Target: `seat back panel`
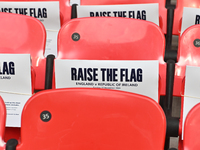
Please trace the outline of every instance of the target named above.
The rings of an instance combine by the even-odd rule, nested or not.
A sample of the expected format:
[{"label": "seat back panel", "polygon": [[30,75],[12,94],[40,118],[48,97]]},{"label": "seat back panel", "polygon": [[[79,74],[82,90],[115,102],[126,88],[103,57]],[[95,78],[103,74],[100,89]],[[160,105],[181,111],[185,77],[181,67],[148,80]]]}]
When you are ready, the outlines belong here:
[{"label": "seat back panel", "polygon": [[[147,97],[135,94],[118,91],[101,89],[72,89],[67,89],[51,90],[38,93],[30,99],[23,110],[22,123],[22,143],[18,148],[26,149],[28,147],[31,149],[41,149],[45,148],[56,149],[56,148],[63,149],[92,149],[96,148],[101,149],[135,149],[133,148],[142,149],[163,149],[165,129],[166,122],[163,111],[158,104],[151,99]],[[51,119],[47,122],[42,121],[41,118],[45,119],[49,118],[51,112]],[[47,111],[42,115],[40,114],[44,111]]]}]

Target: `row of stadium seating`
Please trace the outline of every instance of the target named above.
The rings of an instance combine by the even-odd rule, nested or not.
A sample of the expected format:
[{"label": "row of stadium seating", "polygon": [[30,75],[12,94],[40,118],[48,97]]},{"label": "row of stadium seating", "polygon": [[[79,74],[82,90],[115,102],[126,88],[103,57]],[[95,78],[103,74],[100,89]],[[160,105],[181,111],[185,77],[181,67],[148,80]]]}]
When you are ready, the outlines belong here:
[{"label": "row of stadium seating", "polygon": [[[119,91],[110,90],[81,88],[75,89],[55,89],[54,62],[54,55],[49,55],[46,60],[44,56],[46,33],[44,26],[38,20],[31,17],[16,14],[0,13],[0,43],[1,53],[27,53],[31,54],[32,68],[32,93],[36,90],[43,90],[33,95],[23,109],[21,128],[13,128],[9,127],[5,128],[6,114],[5,105],[1,99],[0,133],[1,140],[0,149],[10,149],[18,143],[8,140],[15,137],[19,143],[16,149],[107,149],[164,149],[168,149],[167,138],[174,136],[182,137],[182,118],[173,118],[171,114],[172,96],[177,96],[182,97],[182,104],[185,98],[182,95],[184,87],[185,69],[187,65],[195,66],[199,66],[198,58],[199,54],[199,49],[192,44],[196,39],[200,39],[200,25],[196,25],[189,28],[180,36],[177,56],[171,56],[171,48],[167,47],[167,44],[171,45],[170,38],[172,34],[179,35],[179,28],[181,17],[181,13],[183,7],[187,6],[198,7],[199,2],[183,1],[177,1],[177,5],[175,8],[169,4],[169,1],[146,1],[142,3],[159,3],[160,16],[160,27],[152,23],[147,21],[124,18],[76,18],[76,4],[72,10],[68,0],[63,1],[61,0],[60,5],[61,28],[58,35],[58,46],[56,59],[106,60],[157,60],[159,63],[159,98],[159,102],[163,109],[150,98],[141,95]],[[179,145],[179,149],[198,149],[200,146],[198,143],[198,114],[200,110],[199,105],[196,105],[189,114],[184,127],[184,141],[180,138]],[[105,1],[96,1],[82,0],[80,4],[87,5],[122,4],[131,4],[134,2],[126,1],[117,2]],[[72,35],[77,32],[81,37],[78,42],[73,40]],[[173,18],[169,11],[175,12]],[[164,16],[161,10],[166,10]],[[42,117],[47,118],[48,121],[42,119]],[[182,105],[181,113],[184,111]],[[169,55],[166,60],[165,55]],[[139,41],[136,37],[140,37]]]}]

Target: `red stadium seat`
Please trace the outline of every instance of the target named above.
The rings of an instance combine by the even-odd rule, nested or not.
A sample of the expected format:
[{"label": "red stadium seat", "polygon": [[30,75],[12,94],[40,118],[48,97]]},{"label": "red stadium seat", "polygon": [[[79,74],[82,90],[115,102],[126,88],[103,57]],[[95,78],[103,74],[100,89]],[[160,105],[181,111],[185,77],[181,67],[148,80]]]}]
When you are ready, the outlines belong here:
[{"label": "red stadium seat", "polygon": [[[200,66],[199,56],[200,56],[198,40],[200,39],[200,25],[193,25],[185,30],[181,36],[180,38],[178,52],[178,61],[176,64],[175,74],[174,81],[174,95],[177,96],[182,97],[180,96],[184,95],[185,74],[186,67],[187,65],[192,66]],[[180,126],[179,130],[180,130],[179,136],[181,137],[182,135],[182,130],[183,112],[183,108],[184,96],[183,96],[181,100],[182,105],[181,106]],[[182,141],[180,137],[179,144],[179,149],[182,150],[182,142],[184,142],[184,140]],[[185,131],[184,132],[184,136],[185,138],[187,134],[188,134],[187,132],[185,136]],[[184,130],[190,130],[190,126],[189,129],[187,129],[185,128]],[[193,139],[193,144],[195,145],[194,143],[195,139]],[[186,143],[188,143],[188,139],[187,138]],[[196,135],[198,131],[196,129]],[[191,135],[193,134],[191,131]],[[197,42],[197,43],[195,42],[196,40]],[[198,139],[197,135],[196,136]]]},{"label": "red stadium seat", "polygon": [[[61,25],[70,20],[71,18],[71,11],[70,0],[56,0],[59,1],[60,7],[60,15]],[[41,2],[45,1],[43,2],[48,1],[57,1],[55,0],[6,0],[6,2]],[[1,1],[3,2],[5,0],[0,0]]]},{"label": "red stadium seat", "polygon": [[200,63],[199,58],[200,54],[199,47],[195,47],[194,42],[196,39],[200,39],[200,25],[194,25],[185,30],[185,31],[182,35],[179,42],[178,57],[178,61],[176,64],[175,76],[174,83],[174,95],[177,96],[181,96],[181,87],[183,80],[185,76],[185,71],[186,65],[195,66],[200,66]]},{"label": "red stadium seat", "polygon": [[[164,55],[165,43],[164,35],[159,27],[153,23],[137,19],[123,18],[107,17],[103,18],[86,18],[74,19],[62,26],[58,36],[58,55],[57,59],[70,59],[93,60],[159,60],[159,71],[161,82],[161,90],[160,94],[163,95],[165,94],[166,66],[166,65],[163,59]],[[73,41],[71,37],[76,31],[81,37],[79,41]]]},{"label": "red stadium seat", "polygon": [[[160,78],[159,91],[159,95],[165,95],[166,91],[166,64],[164,61],[165,39],[163,33],[159,27],[153,23],[147,21],[127,18],[101,17],[92,18],[88,18],[84,18],[74,19],[63,25],[59,33],[58,38],[58,55],[57,59],[61,59],[100,60],[158,60],[159,64],[159,72]],[[79,33],[80,37],[79,41],[73,41],[72,37],[73,33]],[[54,87],[55,85],[55,81],[53,81]]]},{"label": "red stadium seat", "polygon": [[200,145],[199,140],[200,132],[199,128],[200,124],[200,120],[199,116],[200,112],[200,104],[198,104],[192,108],[188,114],[186,120],[185,119],[184,131],[183,148],[183,150],[195,150],[200,149]]},{"label": "red stadium seat", "polygon": [[45,64],[46,64],[44,56],[43,56],[45,48],[46,34],[45,29],[41,22],[34,18],[28,16],[24,16],[16,14],[0,13],[0,35],[1,33],[0,40],[0,53],[6,53],[23,54],[21,53],[29,54],[31,55],[32,65],[36,75],[35,84],[35,89],[44,89],[45,77]]},{"label": "red stadium seat", "polygon": [[47,90],[37,93],[32,97],[31,97],[24,108],[22,115],[21,143],[17,146],[16,150],[35,149],[39,150],[46,149],[60,149],[76,150],[95,149],[114,150],[123,149],[130,150],[135,149],[142,150],[146,149],[151,150],[163,150],[164,148],[165,135],[166,131],[166,121],[164,113],[159,105],[153,100],[144,96],[126,92],[105,89],[81,88],[69,88],[65,89]]},{"label": "red stadium seat", "polygon": [[0,96],[0,150],[4,150],[5,148],[4,138],[5,130],[6,116],[6,108],[3,100]]},{"label": "red stadium seat", "polygon": [[[45,36],[46,38],[45,30],[43,26],[37,19],[30,17],[16,14],[0,13],[0,35],[1,33],[0,40],[0,53],[21,54],[29,54],[31,55],[32,65],[31,75],[32,79],[31,78],[32,84],[32,93],[34,93],[35,87],[35,81],[40,84],[43,85],[45,76],[45,60],[43,56],[45,44]],[[20,130],[20,128],[7,127],[6,129],[5,140],[6,141],[11,138],[19,138]]]},{"label": "red stadium seat", "polygon": [[[40,72],[41,75],[36,78],[36,86],[35,84],[36,89],[41,90],[43,90],[45,87],[44,82],[45,84],[44,77],[45,79],[44,70],[43,68],[45,64],[44,61],[44,57],[49,56],[47,55],[52,54],[57,55],[57,42],[56,44],[57,39],[57,35],[61,25],[70,20],[71,18],[71,11],[70,0],[57,0],[57,2],[59,2],[60,9],[57,11],[60,11],[60,15],[56,13],[59,13],[59,12],[56,12],[55,15],[52,15],[55,11],[54,7],[49,9],[48,8],[47,14],[49,14],[47,18],[45,19],[36,17],[44,23],[46,31],[47,31],[46,36],[47,34],[46,38],[47,38],[45,42],[46,42],[44,46],[46,45],[44,53],[43,50],[45,48],[42,48],[42,50],[39,54],[37,51],[36,55],[37,57],[33,62],[34,69],[36,69],[36,72]],[[11,6],[15,5],[10,3],[14,2],[12,3],[23,2],[47,2],[56,2],[53,0],[11,0],[7,0],[6,3],[7,1],[6,5],[13,5]],[[54,17],[57,19],[59,19],[56,17],[60,17],[60,23],[59,20],[55,20],[54,21]],[[5,4],[5,1],[1,0],[0,1],[1,3],[2,1],[2,5]],[[24,7],[23,3],[22,5],[22,9]],[[53,17],[49,17],[50,15],[54,16]],[[31,13],[27,13],[28,16]],[[33,5],[31,4],[25,4],[28,5]],[[52,20],[54,23],[51,24]],[[39,6],[41,5],[39,4],[38,4]],[[53,4],[49,5],[52,6],[52,5]],[[33,6],[28,6],[31,7]],[[14,14],[14,9],[13,12]]]},{"label": "red stadium seat", "polygon": [[183,13],[183,9],[184,7],[188,7],[199,8],[200,4],[200,1],[198,0],[177,0],[177,4],[175,9],[174,12],[174,16],[173,31],[173,35],[178,35],[182,32],[180,30],[181,28],[181,22]]},{"label": "red stadium seat", "polygon": [[166,2],[166,0],[95,0],[97,1],[91,0],[80,0],[80,5],[113,5],[120,4],[118,5],[123,4],[142,4],[155,3],[159,3],[159,14],[160,26],[162,30],[166,35],[167,31],[167,9],[165,8]]}]

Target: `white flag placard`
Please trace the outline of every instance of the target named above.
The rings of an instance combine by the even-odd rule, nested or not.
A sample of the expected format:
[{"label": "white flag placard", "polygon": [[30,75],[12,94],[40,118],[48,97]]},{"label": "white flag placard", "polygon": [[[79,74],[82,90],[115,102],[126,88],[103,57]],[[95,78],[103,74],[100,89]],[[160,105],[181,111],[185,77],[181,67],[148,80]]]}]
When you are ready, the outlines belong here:
[{"label": "white flag placard", "polygon": [[181,27],[181,34],[189,27],[196,24],[200,24],[200,9],[198,8],[196,8],[184,7],[183,10],[182,22]]},{"label": "white flag placard", "polygon": [[158,82],[159,68],[158,61],[118,61],[96,60],[63,60],[55,59],[55,74],[56,88],[77,87],[101,88],[121,90],[124,91],[132,92],[144,95],[149,97],[153,99],[158,103]]},{"label": "white flag placard", "polygon": [[9,127],[21,127],[21,116],[23,108],[25,104],[31,96],[31,94],[29,95],[14,94],[10,93],[1,93],[0,91],[0,94],[4,101],[6,106],[7,115],[6,122],[6,126]]},{"label": "white flag placard", "polygon": [[183,112],[182,132],[182,140],[184,136],[184,125],[186,117],[189,112],[196,104],[200,103],[200,71],[200,67],[190,66],[186,66],[185,81],[184,97]]},{"label": "white flag placard", "polygon": [[31,77],[31,63],[30,54],[0,54],[0,95],[3,99],[6,105],[7,113],[6,126],[19,127],[20,127],[21,118],[21,114],[23,107],[25,103],[32,94]]},{"label": "white flag placard", "polygon": [[0,91],[3,92],[20,93],[24,94],[28,94],[32,93],[31,80],[31,61],[30,54],[0,54]]},{"label": "white flag placard", "polygon": [[78,18],[87,17],[121,17],[132,18],[150,21],[158,25],[159,27],[159,8],[158,3],[152,3],[150,4],[138,4],[120,5],[81,5],[77,6],[77,16]]},{"label": "white flag placard", "polygon": [[[20,14],[29,16],[34,17],[41,21],[45,27],[47,32],[47,41],[46,45],[45,56],[47,56],[49,54],[55,54],[53,55],[57,56],[57,35],[60,28],[60,11],[59,2],[57,1],[36,2],[29,2],[31,1],[27,2],[0,2],[0,12],[4,12]],[[56,50],[55,48],[56,46]]]}]

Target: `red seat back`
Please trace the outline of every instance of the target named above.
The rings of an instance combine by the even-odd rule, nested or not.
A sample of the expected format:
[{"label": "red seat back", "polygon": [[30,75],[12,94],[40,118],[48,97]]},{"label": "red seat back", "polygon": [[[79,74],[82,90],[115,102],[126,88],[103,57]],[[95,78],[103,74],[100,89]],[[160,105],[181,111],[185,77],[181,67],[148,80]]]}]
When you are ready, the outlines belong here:
[{"label": "red seat back", "polygon": [[167,30],[167,9],[165,8],[166,0],[94,0],[96,1],[92,0],[81,0],[81,5],[111,5],[120,4],[118,5],[123,4],[142,4],[155,3],[159,3],[159,13],[160,27],[161,27],[163,32],[166,34]]},{"label": "red seat back", "polygon": [[184,7],[188,7],[199,8],[200,6],[200,1],[198,0],[177,0],[177,2],[176,7],[174,11],[174,16],[173,29],[173,33],[174,35],[178,35],[182,32],[180,30],[182,17],[183,13],[183,9]]},{"label": "red seat back", "polygon": [[185,150],[195,150],[200,149],[200,141],[199,143],[200,136],[200,132],[199,128],[200,124],[200,120],[199,116],[200,112],[200,104],[198,104],[192,108],[188,114],[186,120],[185,119],[184,131],[183,148]]},{"label": "red seat back", "polygon": [[183,80],[185,76],[185,71],[186,65],[195,66],[200,66],[200,60],[199,58],[200,54],[199,47],[195,47],[194,42],[196,39],[200,39],[200,25],[194,25],[185,30],[185,31],[182,35],[179,42],[178,57],[178,61],[176,65],[175,71],[174,88],[174,95],[177,96],[181,96],[181,87]]},{"label": "red seat back", "polygon": [[[0,13],[0,35],[1,33],[0,40],[0,53],[22,54],[30,54],[31,56],[32,65],[31,74],[32,80],[31,78],[32,84],[32,94],[36,88],[43,86],[44,86],[45,72],[45,60],[43,56],[45,44],[45,40],[46,36],[44,27],[43,26],[37,19],[30,17],[16,14]],[[20,128],[16,128],[8,127],[6,128],[5,137],[5,141],[9,140],[10,138],[14,138],[19,139],[20,133]]]},{"label": "red seat back", "polygon": [[0,13],[0,35],[1,33],[0,40],[0,53],[6,53],[23,54],[21,53],[30,54],[31,56],[32,66],[34,70],[36,75],[35,84],[35,88],[38,89],[44,89],[45,75],[45,59],[43,55],[44,53],[46,37],[46,33],[44,27],[41,22],[36,19],[32,17],[15,14],[5,13]]},{"label": "red seat back", "polygon": [[[165,84],[166,68],[165,63],[163,59],[164,55],[165,41],[164,35],[159,27],[153,23],[146,21],[134,19],[124,18],[117,18],[111,17],[100,18],[85,18],[75,19],[63,25],[58,35],[58,59],[68,59],[103,60],[158,60],[160,65],[159,66],[159,73],[161,77],[161,94],[165,94]],[[72,35],[77,32],[80,36],[80,40],[76,41],[72,41]]]},{"label": "red seat back", "polygon": [[75,88],[73,89],[68,88],[64,89],[48,90],[36,93],[25,105],[22,115],[21,143],[17,148],[17,150],[30,149],[28,150],[43,149],[59,149],[78,150],[99,149],[110,150],[114,149],[116,150],[123,149],[130,150],[135,149],[142,150],[146,149],[153,150],[160,150],[164,148],[165,135],[166,129],[166,121],[164,113],[158,103],[147,97],[131,93],[119,91],[111,90],[87,88],[82,89],[80,88]]},{"label": "red seat back", "polygon": [[0,96],[0,150],[4,150],[5,149],[4,138],[5,129],[6,117],[6,107],[2,98]]}]

